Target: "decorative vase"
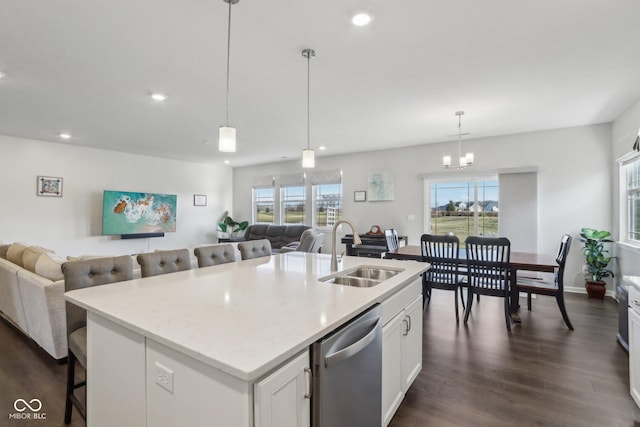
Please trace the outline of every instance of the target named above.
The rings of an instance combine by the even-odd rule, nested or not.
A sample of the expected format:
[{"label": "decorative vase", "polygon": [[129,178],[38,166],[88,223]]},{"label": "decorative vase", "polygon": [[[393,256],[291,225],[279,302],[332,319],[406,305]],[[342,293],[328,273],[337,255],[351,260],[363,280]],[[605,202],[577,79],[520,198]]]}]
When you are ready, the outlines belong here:
[{"label": "decorative vase", "polygon": [[598,299],[604,299],[606,291],[605,287],[607,282],[601,281],[592,281],[588,280],[585,282],[585,286],[589,298]]}]

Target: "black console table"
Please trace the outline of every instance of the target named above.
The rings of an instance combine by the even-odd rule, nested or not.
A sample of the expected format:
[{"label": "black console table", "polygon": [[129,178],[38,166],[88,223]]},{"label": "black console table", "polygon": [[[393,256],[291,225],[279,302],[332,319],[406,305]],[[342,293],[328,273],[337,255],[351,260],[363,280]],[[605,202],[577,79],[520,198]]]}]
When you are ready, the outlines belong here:
[{"label": "black console table", "polygon": [[[382,254],[387,251],[387,245],[384,235],[370,235],[366,234],[360,235],[362,241],[362,245],[353,245],[353,234],[347,234],[340,240],[346,247],[346,255],[353,256],[380,258]],[[399,244],[401,246],[405,246],[408,241],[407,236],[398,236]]]}]

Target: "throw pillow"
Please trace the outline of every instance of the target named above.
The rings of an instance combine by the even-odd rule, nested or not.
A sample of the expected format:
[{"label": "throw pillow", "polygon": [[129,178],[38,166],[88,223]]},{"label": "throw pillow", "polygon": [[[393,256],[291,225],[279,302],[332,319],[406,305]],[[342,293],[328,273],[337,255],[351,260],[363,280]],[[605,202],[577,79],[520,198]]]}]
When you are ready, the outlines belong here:
[{"label": "throw pillow", "polygon": [[30,246],[24,250],[23,255],[23,267],[31,272],[35,273],[35,266],[37,261],[41,254],[49,252],[54,252],[48,249],[36,246]]},{"label": "throw pillow", "polygon": [[9,244],[4,244],[6,245],[0,245],[0,258],[7,259],[7,251],[10,246]]},{"label": "throw pillow", "polygon": [[35,273],[52,281],[56,281],[64,279],[64,276],[61,269],[61,266],[64,261],[64,259],[58,256],[51,252],[43,253],[39,256],[35,265]]},{"label": "throw pillow", "polygon": [[27,245],[25,244],[16,242],[9,247],[7,251],[7,260],[23,268],[23,256],[25,249],[26,251]]}]

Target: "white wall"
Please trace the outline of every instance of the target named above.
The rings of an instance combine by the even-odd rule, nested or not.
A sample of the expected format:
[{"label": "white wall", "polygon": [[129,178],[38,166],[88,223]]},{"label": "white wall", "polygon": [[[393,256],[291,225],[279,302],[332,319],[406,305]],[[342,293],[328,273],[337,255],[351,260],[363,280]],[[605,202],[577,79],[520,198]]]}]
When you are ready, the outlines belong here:
[{"label": "white wall", "polygon": [[[7,243],[17,241],[49,248],[62,256],[88,254],[129,254],[158,249],[178,248],[215,241],[216,224],[223,212],[231,209],[232,199],[231,187],[232,171],[229,167],[187,162],[31,140],[0,135],[0,241]],[[102,194],[104,189],[171,194],[177,194],[177,231],[160,238],[121,240],[117,237],[102,236]],[[38,175],[63,177],[63,198],[36,197],[36,179]],[[208,195],[208,205],[204,207],[193,207],[193,194]]]},{"label": "white wall", "polygon": [[[562,235],[567,232],[576,238],[581,227],[608,229],[612,228],[611,197],[611,125],[605,124],[463,141],[463,151],[474,151],[476,164],[468,172],[478,174],[512,168],[538,167],[538,231],[536,236],[538,251],[555,255]],[[418,244],[420,236],[425,231],[423,181],[418,174],[440,174],[454,178],[459,171],[444,171],[441,166],[442,156],[457,152],[457,141],[337,156],[316,157],[316,170],[323,170],[342,168],[343,172],[344,202],[344,217],[353,220],[362,234],[375,224],[385,228],[396,228],[398,232],[409,236],[409,244]],[[234,168],[234,216],[244,219],[251,219],[251,180],[253,176],[301,172],[300,159],[292,161],[252,167]],[[379,172],[393,172],[395,185],[395,201],[354,203],[353,191],[367,189],[367,175]],[[583,291],[583,277],[580,271],[583,262],[579,242],[575,239],[567,265],[566,285]],[[325,248],[330,247],[330,236],[325,241]],[[415,220],[408,220],[409,214],[414,215]]]},{"label": "white wall", "polygon": [[[612,170],[613,192],[614,197],[613,206],[613,212],[614,224],[613,228],[614,236],[618,239],[622,238],[620,231],[621,225],[619,219],[619,211],[620,191],[618,179],[619,169],[618,163],[615,160],[631,152],[634,141],[638,133],[640,126],[640,100],[628,108],[619,118],[614,121],[612,128]],[[636,248],[623,244],[618,244],[617,247],[615,269],[617,273],[615,283],[619,282],[622,275],[640,275],[640,248]]]}]

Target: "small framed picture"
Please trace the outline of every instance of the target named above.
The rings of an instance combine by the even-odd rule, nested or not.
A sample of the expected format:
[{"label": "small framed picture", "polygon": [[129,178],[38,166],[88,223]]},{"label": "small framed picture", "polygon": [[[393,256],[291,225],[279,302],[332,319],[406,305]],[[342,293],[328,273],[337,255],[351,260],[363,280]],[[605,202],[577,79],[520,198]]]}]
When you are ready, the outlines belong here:
[{"label": "small framed picture", "polygon": [[366,200],[366,191],[354,191],[354,201],[357,202],[365,202]]},{"label": "small framed picture", "polygon": [[41,176],[37,176],[37,195],[45,197],[62,197],[63,191],[63,179],[59,177]]},{"label": "small framed picture", "polygon": [[194,206],[207,206],[207,197],[206,195],[194,194]]}]

